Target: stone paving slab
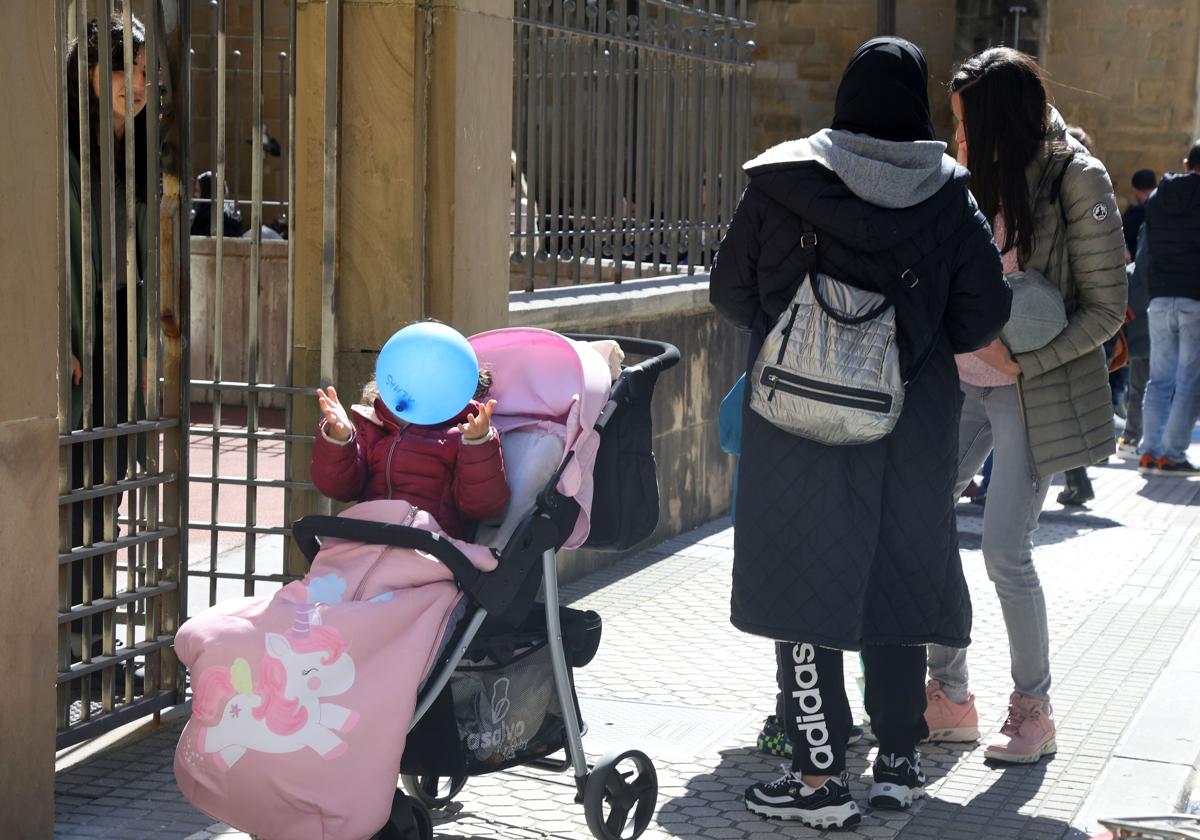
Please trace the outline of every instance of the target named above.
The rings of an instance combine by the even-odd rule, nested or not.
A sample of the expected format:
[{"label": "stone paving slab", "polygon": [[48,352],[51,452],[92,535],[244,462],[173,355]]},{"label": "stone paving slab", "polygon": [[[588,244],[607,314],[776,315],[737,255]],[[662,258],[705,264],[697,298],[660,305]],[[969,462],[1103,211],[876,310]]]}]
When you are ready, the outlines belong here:
[{"label": "stone paving slab", "polygon": [[[922,752],[931,796],[906,813],[868,812],[857,829],[829,835],[845,838],[1083,838],[1076,816],[1152,686],[1200,612],[1200,567],[1195,546],[1200,530],[1200,481],[1140,478],[1127,464],[1092,470],[1099,500],[1088,511],[1067,514],[1051,501],[1038,534],[1036,561],[1045,586],[1050,617],[1059,753],[1035,766],[1004,768],[984,762],[982,745],[929,746]],[[743,634],[727,623],[733,534],[724,520],[678,537],[563,589],[564,600],[599,612],[606,622],[600,653],[575,679],[586,710],[586,697],[676,706],[682,717],[703,711],[728,712],[729,730],[693,755],[664,752],[654,757],[660,783],[659,810],[645,838],[747,839],[822,837],[822,832],[757,818],[745,811],[740,798],[747,783],[777,774],[777,762],[752,750],[759,725],[774,704],[774,662],[770,642]],[[169,729],[144,745],[138,759],[128,761],[129,747],[60,776],[56,838],[113,837],[215,838],[245,837],[187,809],[168,774],[174,734]],[[470,780],[457,801],[439,817],[439,838],[589,838],[570,776],[522,768]],[[999,729],[1011,684],[1006,639],[1000,610],[978,550],[979,512],[964,505],[960,515],[964,564],[976,609],[970,667],[986,739]],[[131,802],[116,795],[140,782],[142,790],[172,793],[160,803],[139,799],[137,824],[122,834],[97,818],[133,816]],[[849,764],[856,797],[863,803],[874,746],[865,742],[850,749]],[[847,656],[847,693],[861,716],[856,659]],[[588,750],[607,749],[621,739],[609,728]],[[137,833],[156,819],[165,824],[158,834]]]}]

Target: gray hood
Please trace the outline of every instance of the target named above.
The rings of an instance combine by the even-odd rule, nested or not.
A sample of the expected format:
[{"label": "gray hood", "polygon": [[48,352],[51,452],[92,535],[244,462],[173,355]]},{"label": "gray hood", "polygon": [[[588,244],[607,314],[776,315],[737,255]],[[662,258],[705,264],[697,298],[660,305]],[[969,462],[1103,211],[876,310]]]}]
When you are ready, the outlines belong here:
[{"label": "gray hood", "polygon": [[808,138],[786,142],[770,149],[743,166],[748,173],[768,167],[787,166],[809,161],[816,162],[830,170],[859,198],[876,206],[893,209],[912,207],[930,198],[954,177],[957,163],[945,153],[946,144],[938,141],[896,142],[886,141],[862,134],[824,129]]}]

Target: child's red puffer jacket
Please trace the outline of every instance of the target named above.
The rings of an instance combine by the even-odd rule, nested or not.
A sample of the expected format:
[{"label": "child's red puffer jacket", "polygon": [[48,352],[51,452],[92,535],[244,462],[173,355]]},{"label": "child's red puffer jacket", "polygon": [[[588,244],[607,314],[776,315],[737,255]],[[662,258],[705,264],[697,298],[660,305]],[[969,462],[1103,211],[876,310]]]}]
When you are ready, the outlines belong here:
[{"label": "child's red puffer jacket", "polygon": [[500,514],[510,498],[497,431],[493,429],[488,439],[478,444],[464,443],[457,425],[482,408],[474,401],[457,417],[440,427],[401,425],[378,398],[373,407],[355,406],[349,413],[356,432],[349,442],[341,445],[326,437],[322,419],[316,438],[311,473],[314,484],[326,496],[345,502],[402,499],[432,514],[448,535],[465,538],[469,522]]}]

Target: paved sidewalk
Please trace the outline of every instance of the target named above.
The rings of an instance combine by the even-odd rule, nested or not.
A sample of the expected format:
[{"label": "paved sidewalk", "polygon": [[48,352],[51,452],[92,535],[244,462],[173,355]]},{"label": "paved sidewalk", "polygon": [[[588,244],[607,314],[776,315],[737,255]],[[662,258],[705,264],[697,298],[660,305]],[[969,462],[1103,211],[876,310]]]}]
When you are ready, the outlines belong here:
[{"label": "paved sidewalk", "polygon": [[[1038,531],[1036,561],[1047,592],[1051,631],[1059,753],[1032,767],[1002,768],[984,763],[981,746],[929,747],[923,751],[931,798],[906,813],[873,812],[854,830],[830,835],[845,838],[1083,838],[1093,815],[1078,813],[1156,678],[1200,614],[1200,480],[1141,479],[1127,462],[1092,470],[1099,500],[1084,512],[1066,512],[1050,500]],[[725,520],[664,543],[563,589],[564,600],[599,611],[605,623],[600,654],[576,676],[584,717],[589,721],[588,751],[598,754],[620,746],[643,749],[654,758],[660,783],[659,810],[645,838],[765,839],[824,836],[814,830],[759,819],[745,811],[740,798],[747,782],[777,774],[776,763],[751,749],[761,721],[774,706],[774,664],[770,642],[738,632],[727,622],[733,534]],[[183,801],[170,774],[175,727],[129,747],[113,751],[58,775],[56,837],[184,838],[245,837],[198,813]],[[439,838],[589,838],[570,775],[520,769],[470,780],[456,803],[439,818]],[[970,668],[987,738],[999,728],[1010,686],[1007,645],[1000,610],[979,555],[979,510],[964,506],[959,519],[964,562],[976,609]],[[865,743],[851,749],[850,770],[863,803],[873,745]],[[861,716],[855,660],[847,656],[848,693]]]}]

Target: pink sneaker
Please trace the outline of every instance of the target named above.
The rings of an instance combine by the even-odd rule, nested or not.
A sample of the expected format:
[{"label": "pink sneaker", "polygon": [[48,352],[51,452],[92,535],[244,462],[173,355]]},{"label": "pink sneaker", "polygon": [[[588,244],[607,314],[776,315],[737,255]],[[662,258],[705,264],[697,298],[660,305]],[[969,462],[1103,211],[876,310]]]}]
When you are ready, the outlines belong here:
[{"label": "pink sneaker", "polygon": [[928,742],[968,742],[977,741],[980,736],[974,695],[969,693],[965,702],[961,704],[955,703],[945,694],[939,681],[929,680],[926,688],[927,704],[925,718],[929,731]]},{"label": "pink sneaker", "polygon": [[986,748],[985,758],[1007,763],[1028,764],[1038,762],[1042,756],[1056,753],[1055,728],[1052,710],[1048,703],[1015,691],[1010,695],[1008,717],[997,739]]}]

